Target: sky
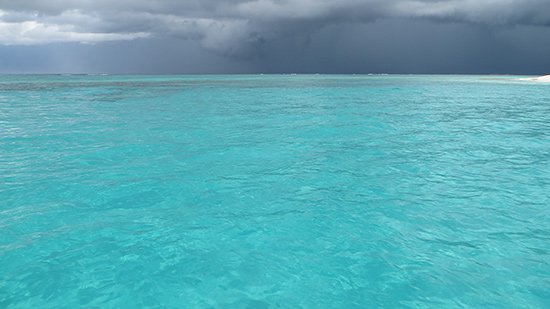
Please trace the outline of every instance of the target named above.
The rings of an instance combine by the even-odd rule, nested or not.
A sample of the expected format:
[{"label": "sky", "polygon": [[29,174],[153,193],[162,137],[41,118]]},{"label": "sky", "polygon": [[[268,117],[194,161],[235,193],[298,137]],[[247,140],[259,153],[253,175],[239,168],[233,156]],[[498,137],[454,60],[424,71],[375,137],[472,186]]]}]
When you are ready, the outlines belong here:
[{"label": "sky", "polygon": [[407,73],[518,74],[535,75],[550,74],[550,0],[230,0],[0,0],[0,73],[108,73],[141,74],[230,73]]}]

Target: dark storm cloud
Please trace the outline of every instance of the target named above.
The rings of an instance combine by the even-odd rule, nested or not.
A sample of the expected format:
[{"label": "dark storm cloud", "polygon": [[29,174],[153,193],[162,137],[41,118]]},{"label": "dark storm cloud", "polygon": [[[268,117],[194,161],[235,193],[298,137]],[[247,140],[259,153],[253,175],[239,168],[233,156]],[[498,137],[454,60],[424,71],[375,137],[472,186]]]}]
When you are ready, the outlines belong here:
[{"label": "dark storm cloud", "polygon": [[93,1],[59,0],[1,0],[0,5],[0,44],[33,44],[53,42],[89,42],[123,40],[147,37],[168,37],[196,39],[203,47],[231,54],[240,54],[260,44],[290,35],[306,36],[324,27],[345,22],[365,23],[381,18],[398,18],[429,19],[493,25],[550,25],[550,1],[546,0],[343,0],[337,1],[315,0],[260,0],[256,1],[236,0],[193,0],[189,1],[167,0],[148,1],[142,0],[97,0]]},{"label": "dark storm cloud", "polygon": [[192,72],[197,73],[230,72],[321,72],[344,73],[360,72],[481,73],[548,73],[550,69],[550,0],[256,0],[117,0],[0,0],[0,72],[86,72],[165,73]]}]

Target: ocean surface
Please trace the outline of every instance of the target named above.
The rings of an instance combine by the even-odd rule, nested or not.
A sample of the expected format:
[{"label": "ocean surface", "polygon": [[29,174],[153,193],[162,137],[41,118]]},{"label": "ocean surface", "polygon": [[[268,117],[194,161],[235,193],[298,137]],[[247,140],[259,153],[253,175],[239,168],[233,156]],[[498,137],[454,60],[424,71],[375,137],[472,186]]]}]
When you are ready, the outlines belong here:
[{"label": "ocean surface", "polygon": [[550,308],[550,85],[519,80],[516,76],[326,75],[145,76],[4,75],[0,77],[0,308],[468,308]]}]

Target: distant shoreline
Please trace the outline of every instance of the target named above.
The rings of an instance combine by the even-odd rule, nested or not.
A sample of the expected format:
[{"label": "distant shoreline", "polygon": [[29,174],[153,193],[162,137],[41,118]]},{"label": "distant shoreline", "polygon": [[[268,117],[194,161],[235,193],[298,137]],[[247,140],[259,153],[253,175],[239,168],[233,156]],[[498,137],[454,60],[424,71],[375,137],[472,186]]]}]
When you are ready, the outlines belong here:
[{"label": "distant shoreline", "polygon": [[529,81],[530,81],[546,83],[550,83],[550,75],[544,75],[546,76],[542,76],[534,78],[525,78],[520,80]]},{"label": "distant shoreline", "polygon": [[407,76],[414,75],[437,76],[482,76],[523,77],[522,80],[550,82],[550,75],[537,77],[536,75],[524,74],[484,73],[313,73],[309,72],[301,73],[282,73],[278,72],[274,73],[68,73],[32,72],[24,72],[20,73],[14,72],[0,72],[0,76],[27,76],[25,75],[44,76],[197,76],[220,75],[292,75],[346,75],[369,76]]}]

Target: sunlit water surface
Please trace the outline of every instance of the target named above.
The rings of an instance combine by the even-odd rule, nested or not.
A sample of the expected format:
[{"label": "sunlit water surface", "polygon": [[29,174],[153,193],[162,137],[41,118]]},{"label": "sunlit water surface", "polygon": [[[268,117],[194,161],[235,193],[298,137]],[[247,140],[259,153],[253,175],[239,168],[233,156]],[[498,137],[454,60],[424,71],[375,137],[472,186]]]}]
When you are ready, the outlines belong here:
[{"label": "sunlit water surface", "polygon": [[0,308],[178,307],[183,308],[372,308],[376,307],[457,308],[463,307],[550,308],[550,85],[519,81],[514,77],[474,76],[242,76],[0,76]]}]

